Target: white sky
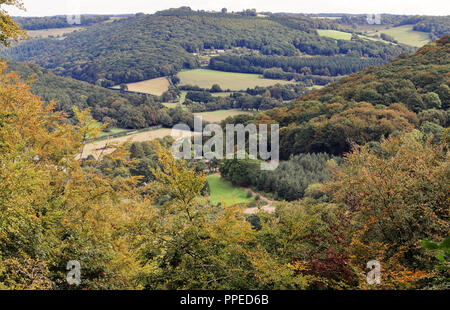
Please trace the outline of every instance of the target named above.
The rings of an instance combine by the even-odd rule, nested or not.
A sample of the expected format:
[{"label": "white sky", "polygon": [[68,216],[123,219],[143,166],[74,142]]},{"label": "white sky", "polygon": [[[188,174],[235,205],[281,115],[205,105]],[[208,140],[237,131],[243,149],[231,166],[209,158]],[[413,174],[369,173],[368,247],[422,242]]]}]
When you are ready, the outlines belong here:
[{"label": "white sky", "polygon": [[143,12],[150,13],[169,8],[184,6],[189,6],[193,9],[218,10],[225,7],[230,11],[239,11],[250,8],[255,8],[259,11],[284,12],[307,13],[373,13],[410,14],[433,15],[450,15],[450,1],[446,0],[161,0],[63,0],[22,0],[28,12],[12,9],[7,9],[10,14],[24,16],[49,16],[63,14],[78,14],[78,12],[86,14],[114,14]]}]

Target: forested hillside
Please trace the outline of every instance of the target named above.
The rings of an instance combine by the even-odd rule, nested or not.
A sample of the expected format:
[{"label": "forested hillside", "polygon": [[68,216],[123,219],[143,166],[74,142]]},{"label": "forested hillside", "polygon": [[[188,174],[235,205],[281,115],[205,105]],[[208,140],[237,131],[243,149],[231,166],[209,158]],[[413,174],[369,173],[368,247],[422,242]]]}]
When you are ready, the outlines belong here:
[{"label": "forested hillside", "polygon": [[64,112],[71,121],[74,121],[74,116],[73,109],[77,108],[81,111],[90,107],[92,116],[99,122],[108,123],[111,127],[132,128],[143,128],[161,124],[161,118],[168,116],[161,110],[165,108],[159,103],[155,97],[121,93],[67,77],[61,77],[48,70],[33,64],[9,62],[7,66],[9,71],[17,72],[23,80],[32,79],[31,91],[47,103],[55,101],[54,110]]},{"label": "forested hillside", "polygon": [[[409,49],[403,46],[368,40],[343,41],[318,36],[314,28],[304,29],[307,25],[300,28],[282,23],[278,17],[274,19],[232,14],[194,12],[187,8],[165,11],[152,15],[139,14],[135,16],[109,23],[94,24],[84,31],[68,34],[64,40],[45,39],[35,40],[17,45],[2,53],[9,58],[18,61],[29,61],[51,70],[57,74],[71,77],[104,86],[108,86],[125,82],[134,82],[161,76],[171,75],[185,68],[195,68],[199,66],[198,59],[192,54],[204,49],[226,49],[232,47],[245,47],[266,55],[296,56],[301,54],[316,55],[328,55],[347,54],[388,60]],[[318,26],[311,22],[310,27]]]},{"label": "forested hillside", "polygon": [[[70,27],[74,26],[67,22],[67,16],[52,16],[50,17],[14,17],[13,19],[22,29],[29,30],[36,30],[54,28],[63,28]],[[86,15],[82,15],[80,19],[80,25],[85,26],[109,20],[111,16],[102,15],[98,16],[96,15],[90,16]]]},{"label": "forested hillside", "polygon": [[447,36],[422,48],[414,55],[403,55],[387,65],[368,68],[359,73],[347,77],[338,82],[304,96],[289,106],[271,110],[256,117],[259,122],[277,121],[283,127],[281,131],[281,143],[282,157],[287,159],[292,154],[311,152],[325,152],[335,154],[341,154],[350,150],[352,143],[362,144],[372,141],[376,141],[393,133],[419,128],[439,138],[449,123],[450,87],[450,37]]}]

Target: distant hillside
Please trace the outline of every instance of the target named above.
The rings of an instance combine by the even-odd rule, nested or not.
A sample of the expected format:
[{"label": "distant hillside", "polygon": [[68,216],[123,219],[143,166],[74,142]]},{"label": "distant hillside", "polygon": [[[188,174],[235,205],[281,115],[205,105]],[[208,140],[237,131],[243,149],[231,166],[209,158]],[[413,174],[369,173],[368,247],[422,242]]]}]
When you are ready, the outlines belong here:
[{"label": "distant hillside", "polygon": [[182,69],[195,68],[199,67],[199,60],[193,53],[206,49],[226,49],[232,47],[245,47],[265,55],[292,56],[303,54],[332,56],[349,54],[372,58],[379,58],[386,61],[405,51],[411,51],[408,47],[383,42],[366,40],[338,40],[319,36],[313,27],[333,28],[327,22],[298,20],[279,17],[262,18],[232,14],[196,12],[186,8],[160,12],[153,15],[138,14],[135,16],[107,23],[94,24],[84,31],[68,34],[63,41],[50,38],[25,42],[3,52],[4,56],[13,60],[32,62],[51,70],[59,75],[67,76],[105,86],[127,82],[134,82],[174,74]]},{"label": "distant hillside", "polygon": [[438,138],[442,135],[444,128],[450,126],[450,36],[445,36],[438,41],[428,44],[413,55],[403,54],[395,60],[383,66],[372,67],[347,77],[338,82],[304,96],[288,107],[278,108],[261,114],[256,118],[260,122],[278,122],[281,126],[281,143],[282,157],[286,159],[293,154],[312,152],[326,152],[334,154],[341,154],[350,150],[352,143],[362,144],[380,139],[396,132],[418,128]]}]

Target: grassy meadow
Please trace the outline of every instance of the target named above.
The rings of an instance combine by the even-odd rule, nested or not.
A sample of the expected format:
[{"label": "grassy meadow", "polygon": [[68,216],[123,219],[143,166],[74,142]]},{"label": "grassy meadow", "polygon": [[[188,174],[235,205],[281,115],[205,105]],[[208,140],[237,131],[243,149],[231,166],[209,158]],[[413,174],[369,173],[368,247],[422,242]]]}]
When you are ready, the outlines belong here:
[{"label": "grassy meadow", "polygon": [[228,89],[235,91],[245,90],[248,88],[253,88],[257,86],[265,87],[277,84],[290,84],[289,81],[269,79],[263,79],[260,75],[256,74],[236,73],[219,71],[206,69],[197,69],[193,70],[183,71],[178,74],[180,81],[180,85],[196,85],[202,88],[210,88],[215,84],[219,84],[224,91]]},{"label": "grassy meadow", "polygon": [[[127,84],[129,92],[130,91],[144,93],[160,96],[166,91],[167,91],[170,85],[169,80],[165,77],[161,77],[159,78],[158,78],[132,83]],[[112,88],[119,89],[120,85],[117,85]]]}]

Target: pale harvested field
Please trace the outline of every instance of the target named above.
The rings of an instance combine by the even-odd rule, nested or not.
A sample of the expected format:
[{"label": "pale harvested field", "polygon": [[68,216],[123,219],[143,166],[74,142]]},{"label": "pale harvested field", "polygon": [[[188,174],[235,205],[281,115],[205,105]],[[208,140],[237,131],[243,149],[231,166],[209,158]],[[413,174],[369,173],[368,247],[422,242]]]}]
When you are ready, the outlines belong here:
[{"label": "pale harvested field", "polygon": [[221,92],[217,93],[212,93],[212,96],[215,97],[228,97],[232,94],[234,93],[232,92]]},{"label": "pale harvested field", "polygon": [[[159,77],[161,78],[157,78],[143,81],[134,83],[131,83],[127,84],[129,92],[130,91],[144,93],[160,96],[165,92],[167,91],[170,85],[169,80],[165,77]],[[120,85],[117,85],[112,88],[119,89],[120,89]]]},{"label": "pale harvested field", "polygon": [[174,130],[165,128],[163,129],[152,130],[133,134],[132,133],[126,136],[117,138],[99,141],[94,142],[86,145],[84,148],[82,156],[84,158],[89,157],[87,156],[92,155],[96,158],[99,158],[105,155],[111,154],[114,150],[114,146],[120,145],[124,143],[139,142],[150,141],[159,138],[163,138],[167,136],[171,136],[176,139],[183,137],[183,135],[189,135],[193,136],[192,132],[183,131],[179,130]]},{"label": "pale harvested field", "polygon": [[80,27],[69,27],[67,28],[54,28],[38,30],[28,30],[27,32],[28,36],[32,39],[39,38],[47,38],[51,36],[58,37],[76,31],[84,30],[86,28]]},{"label": "pale harvested field", "polygon": [[212,123],[219,123],[224,120],[228,117],[233,116],[245,114],[251,115],[252,113],[247,111],[237,110],[220,110],[218,111],[208,112],[196,113],[193,115],[198,116],[202,116],[204,121]]}]

